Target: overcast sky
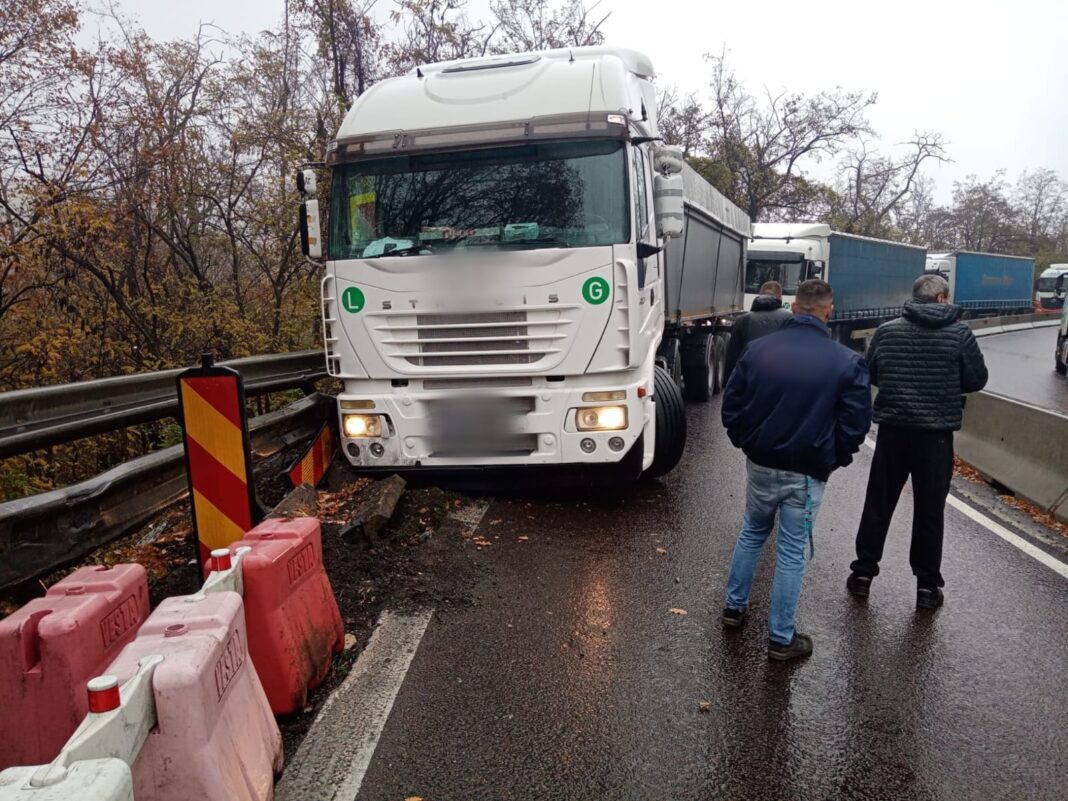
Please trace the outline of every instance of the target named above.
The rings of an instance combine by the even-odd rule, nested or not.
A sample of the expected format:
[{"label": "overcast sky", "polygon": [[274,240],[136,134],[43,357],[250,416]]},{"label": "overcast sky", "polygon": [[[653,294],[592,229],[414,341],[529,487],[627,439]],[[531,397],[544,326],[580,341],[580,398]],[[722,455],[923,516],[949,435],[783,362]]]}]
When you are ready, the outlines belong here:
[{"label": "overcast sky", "polygon": [[[936,130],[945,134],[954,163],[930,169],[941,200],[948,200],[953,182],[973,173],[985,178],[1004,167],[1013,183],[1021,171],[1048,165],[1068,180],[1068,0],[970,0],[903,0],[878,4],[844,0],[828,0],[806,3],[766,0],[756,3],[691,0],[603,0],[598,11],[612,13],[604,27],[609,43],[642,50],[652,56],[660,83],[705,96],[708,72],[702,54],[727,48],[738,75],[751,91],[778,90],[813,92],[837,86],[878,92],[879,99],[870,116],[885,149],[910,137],[914,130]],[[253,33],[274,24],[281,16],[283,0],[183,0],[177,3],[154,0],[124,0],[123,9],[140,20],[150,35],[157,38],[190,36],[201,21],[211,21],[228,31]],[[488,7],[488,0],[470,0],[471,17]],[[378,0],[383,15],[393,4]]]}]

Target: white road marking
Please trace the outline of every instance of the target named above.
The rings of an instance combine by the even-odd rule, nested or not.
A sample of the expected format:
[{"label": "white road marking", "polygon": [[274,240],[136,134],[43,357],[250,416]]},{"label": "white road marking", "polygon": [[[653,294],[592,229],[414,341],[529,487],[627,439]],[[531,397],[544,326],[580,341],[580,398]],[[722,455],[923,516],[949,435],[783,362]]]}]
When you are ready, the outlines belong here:
[{"label": "white road marking", "polygon": [[[951,493],[946,500],[948,504],[966,516],[1026,554],[1053,570],[1062,576],[1068,579],[1068,565],[1055,557],[1049,554],[972,507]],[[873,450],[876,444],[874,439],[867,437],[864,443]]]},{"label": "white road marking", "polygon": [[276,788],[276,801],[355,801],[398,692],[432,616],[433,609],[413,614],[383,613],[373,634],[343,683],[326,701],[294,758],[290,762]]}]

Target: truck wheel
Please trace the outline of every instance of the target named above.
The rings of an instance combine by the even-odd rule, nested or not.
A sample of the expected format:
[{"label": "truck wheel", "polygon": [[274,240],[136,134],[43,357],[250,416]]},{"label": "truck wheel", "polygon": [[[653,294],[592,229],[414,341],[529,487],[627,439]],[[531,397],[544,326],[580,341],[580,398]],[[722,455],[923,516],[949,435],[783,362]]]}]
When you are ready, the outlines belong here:
[{"label": "truck wheel", "polygon": [[684,390],[686,400],[694,402],[707,402],[717,390],[716,385],[720,369],[716,358],[716,340],[711,334],[705,333],[689,337],[683,351],[683,368]]},{"label": "truck wheel", "polygon": [[715,375],[714,394],[718,394],[724,389],[726,384],[725,369],[725,362],[727,342],[726,337],[718,336],[715,339],[715,350],[714,348],[715,360],[714,371]]},{"label": "truck wheel", "polygon": [[677,465],[683,453],[686,440],[686,421],[684,403],[681,390],[668,373],[660,367],[655,367],[654,379],[655,437],[654,460],[645,475],[651,477],[658,477],[667,473]]},{"label": "truck wheel", "polygon": [[1068,364],[1062,362],[1059,355],[1055,355],[1055,368],[1057,373],[1064,375],[1068,374]]}]

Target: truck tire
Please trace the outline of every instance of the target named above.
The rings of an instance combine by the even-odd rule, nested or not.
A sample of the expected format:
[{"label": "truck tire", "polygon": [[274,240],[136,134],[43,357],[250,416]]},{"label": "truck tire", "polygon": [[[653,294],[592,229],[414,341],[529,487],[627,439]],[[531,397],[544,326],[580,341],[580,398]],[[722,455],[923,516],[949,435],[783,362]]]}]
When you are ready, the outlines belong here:
[{"label": "truck tire", "polygon": [[718,367],[716,357],[716,340],[711,333],[702,333],[689,336],[683,350],[683,369],[684,391],[686,400],[693,402],[706,402],[715,394],[718,377]]},{"label": "truck tire", "polygon": [[1061,360],[1061,346],[1059,345],[1055,355],[1055,368],[1056,372],[1062,375],[1068,374],[1068,364],[1067,364]]},{"label": "truck tire", "polygon": [[716,336],[714,353],[715,357],[714,374],[715,374],[714,393],[718,395],[725,387],[726,383],[725,368],[727,341],[726,336]]},{"label": "truck tire", "polygon": [[680,388],[666,371],[656,366],[654,376],[655,437],[654,460],[644,475],[655,478],[666,474],[678,464],[684,451],[686,439],[686,422],[684,402]]}]

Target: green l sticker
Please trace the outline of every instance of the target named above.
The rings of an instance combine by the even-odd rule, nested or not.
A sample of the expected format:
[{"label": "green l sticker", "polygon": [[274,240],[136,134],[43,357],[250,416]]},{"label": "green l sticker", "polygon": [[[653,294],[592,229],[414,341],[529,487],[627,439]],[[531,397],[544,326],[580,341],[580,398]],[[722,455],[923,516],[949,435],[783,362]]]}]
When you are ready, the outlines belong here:
[{"label": "green l sticker", "polygon": [[347,312],[354,313],[360,312],[365,307],[365,297],[363,292],[358,287],[350,286],[345,289],[342,295],[342,303],[343,307]]},{"label": "green l sticker", "polygon": [[582,289],[583,298],[592,305],[598,305],[604,302],[608,299],[610,292],[610,288],[608,283],[604,278],[598,277],[592,277],[585,282]]}]

